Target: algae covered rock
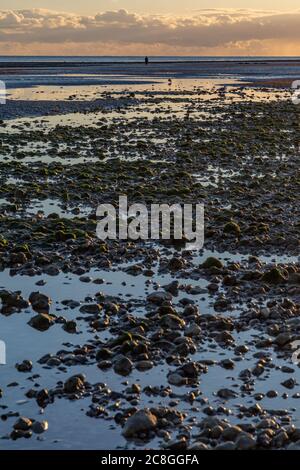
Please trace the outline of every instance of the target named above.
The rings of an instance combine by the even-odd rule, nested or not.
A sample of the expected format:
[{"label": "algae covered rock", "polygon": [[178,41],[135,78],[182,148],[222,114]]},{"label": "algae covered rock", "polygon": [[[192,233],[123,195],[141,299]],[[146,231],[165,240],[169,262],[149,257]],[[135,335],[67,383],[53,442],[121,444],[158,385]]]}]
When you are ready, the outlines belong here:
[{"label": "algae covered rock", "polygon": [[237,236],[239,236],[241,233],[241,229],[239,225],[235,222],[233,221],[229,221],[231,222],[226,223],[223,230],[224,230],[224,233],[233,234]]},{"label": "algae covered rock", "polygon": [[220,269],[223,268],[223,264],[222,261],[217,258],[213,257],[208,257],[202,265],[200,265],[200,267],[205,269],[218,268]]},{"label": "algae covered rock", "polygon": [[160,323],[161,325],[171,329],[179,329],[184,328],[185,324],[185,321],[177,316],[172,314],[168,314],[161,317]]},{"label": "algae covered rock", "polygon": [[287,278],[284,275],[282,271],[278,268],[272,268],[272,269],[268,271],[262,276],[261,280],[269,284],[278,284],[286,282]]}]

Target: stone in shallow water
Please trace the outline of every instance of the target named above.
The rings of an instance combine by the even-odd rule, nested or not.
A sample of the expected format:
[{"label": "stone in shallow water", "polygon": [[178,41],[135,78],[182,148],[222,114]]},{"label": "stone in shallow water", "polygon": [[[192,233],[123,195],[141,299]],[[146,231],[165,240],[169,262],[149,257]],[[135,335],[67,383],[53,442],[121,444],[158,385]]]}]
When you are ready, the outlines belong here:
[{"label": "stone in shallow water", "polygon": [[177,316],[176,315],[168,314],[169,315],[165,315],[161,318],[160,323],[163,326],[172,329],[180,329],[184,328],[185,324],[185,321]]},{"label": "stone in shallow water", "polygon": [[68,321],[63,325],[63,329],[67,332],[72,334],[77,332],[77,326],[76,322],[71,320],[72,321]]},{"label": "stone in shallow water", "polygon": [[34,328],[40,331],[45,331],[49,329],[54,323],[54,317],[50,315],[46,314],[39,314],[33,317],[32,317],[28,324]]},{"label": "stone in shallow water", "polygon": [[240,434],[236,441],[236,448],[239,450],[250,450],[255,448],[256,446],[256,440],[250,435],[246,433]]},{"label": "stone in shallow water", "polygon": [[132,361],[125,356],[119,355],[116,359],[113,366],[114,370],[117,374],[125,376],[130,374],[132,370],[133,366],[133,365]]},{"label": "stone in shallow water", "polygon": [[154,292],[148,295],[147,300],[148,301],[157,305],[161,305],[163,302],[172,300],[172,296],[169,292],[157,291],[159,292]]},{"label": "stone in shallow water", "polygon": [[280,269],[276,268],[274,268],[264,273],[261,279],[262,281],[267,283],[268,284],[278,284],[286,282],[287,279],[286,278]]},{"label": "stone in shallow water", "polygon": [[36,434],[41,434],[46,431],[48,430],[48,423],[47,421],[43,421],[39,422],[40,421],[35,421],[32,425],[31,430]]},{"label": "stone in shallow water", "polygon": [[123,436],[129,438],[141,433],[145,433],[151,431],[156,427],[157,423],[157,419],[155,415],[149,410],[145,409],[146,410],[138,410],[135,414],[128,418],[126,422],[122,432]]},{"label": "stone in shallow water", "polygon": [[80,312],[85,313],[94,314],[99,314],[102,308],[99,304],[85,304],[87,305],[84,305],[80,308]]},{"label": "stone in shallow water", "polygon": [[218,259],[214,257],[208,257],[204,263],[200,265],[201,268],[208,269],[213,268],[217,268],[221,269],[223,266],[223,262]]},{"label": "stone in shallow water", "polygon": [[33,366],[32,362],[28,360],[24,360],[22,363],[18,364],[16,364],[16,369],[20,372],[30,372],[32,370],[32,366]]},{"label": "stone in shallow water", "polygon": [[176,373],[171,373],[168,377],[168,382],[172,385],[179,386],[188,384],[187,383],[187,378],[186,378],[175,372]]},{"label": "stone in shallow water", "polygon": [[32,305],[32,307],[35,311],[44,313],[48,313],[50,308],[51,300],[48,296],[39,292],[32,292],[29,297],[29,301]]},{"label": "stone in shallow water", "polygon": [[32,421],[28,418],[26,417],[20,417],[15,423],[13,427],[14,427],[15,430],[26,431],[30,429],[32,425]]},{"label": "stone in shallow water", "polygon": [[288,389],[292,389],[294,388],[296,384],[296,380],[293,378],[291,378],[281,383],[281,385]]},{"label": "stone in shallow water", "polygon": [[218,397],[222,398],[223,399],[227,399],[236,398],[238,396],[237,393],[232,390],[225,388],[224,389],[220,389],[217,393]]},{"label": "stone in shallow water", "polygon": [[136,363],[136,369],[140,371],[146,371],[152,369],[154,365],[152,361],[143,360]]},{"label": "stone in shallow water", "polygon": [[74,377],[71,377],[65,382],[64,387],[64,391],[67,393],[75,393],[82,390],[84,387],[84,382],[81,377],[77,376],[72,376]]}]

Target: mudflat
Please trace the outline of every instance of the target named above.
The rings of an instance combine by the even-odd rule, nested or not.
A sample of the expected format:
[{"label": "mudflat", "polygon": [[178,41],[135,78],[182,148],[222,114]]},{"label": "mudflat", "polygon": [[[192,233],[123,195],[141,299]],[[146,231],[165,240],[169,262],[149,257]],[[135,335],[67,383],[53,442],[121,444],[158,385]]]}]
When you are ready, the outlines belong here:
[{"label": "mudflat", "polygon": [[[294,104],[291,87],[275,87],[265,69],[272,70],[272,81],[281,73],[286,81],[297,78],[299,64],[272,61],[258,64],[149,64],[147,71],[141,64],[95,65],[94,74],[88,66],[79,64],[80,76],[75,77],[73,64],[44,68],[38,78],[32,68],[16,66],[7,76],[9,94],[7,104],[1,106],[0,145],[0,211],[1,223],[0,256],[1,338],[6,344],[6,364],[1,366],[2,412],[0,434],[7,449],[73,449],[162,448],[175,450],[218,449],[298,449],[300,438],[298,343],[300,322],[299,203],[299,105]],[[98,204],[115,202],[125,193],[130,203],[178,203],[202,203],[205,207],[205,243],[202,250],[187,251],[184,241],[100,240],[96,235]],[[4,64],[2,78],[9,68]]]}]

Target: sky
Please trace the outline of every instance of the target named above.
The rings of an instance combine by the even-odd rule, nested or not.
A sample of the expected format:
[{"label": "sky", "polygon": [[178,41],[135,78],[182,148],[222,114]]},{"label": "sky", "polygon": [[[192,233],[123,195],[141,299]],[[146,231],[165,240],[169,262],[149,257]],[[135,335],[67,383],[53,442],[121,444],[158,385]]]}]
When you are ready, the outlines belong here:
[{"label": "sky", "polygon": [[281,56],[300,55],[300,0],[227,0],[71,0],[1,0],[0,11],[0,55],[7,55],[205,55],[276,55]]}]

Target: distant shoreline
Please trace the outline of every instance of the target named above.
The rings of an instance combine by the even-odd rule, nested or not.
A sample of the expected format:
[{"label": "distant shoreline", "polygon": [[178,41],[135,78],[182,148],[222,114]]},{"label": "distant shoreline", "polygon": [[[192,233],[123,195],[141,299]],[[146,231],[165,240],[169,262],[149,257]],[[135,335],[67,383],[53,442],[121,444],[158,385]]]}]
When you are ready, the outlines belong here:
[{"label": "distant shoreline", "polygon": [[88,62],[84,60],[80,62],[44,61],[22,61],[0,62],[0,78],[4,83],[7,90],[15,88],[26,88],[40,86],[102,86],[121,85],[125,86],[142,85],[154,85],[157,80],[183,79],[222,80],[224,84],[237,79],[241,86],[255,86],[290,87],[292,82],[300,78],[300,59],[287,59],[267,58],[252,60],[241,59],[228,61],[224,60],[178,61],[155,62],[150,60],[149,66],[142,61],[138,62],[129,61],[125,62]]},{"label": "distant shoreline", "polygon": [[[42,60],[34,59],[30,61],[26,60],[15,60],[9,61],[5,60],[3,61],[0,57],[0,68],[23,68],[33,67],[37,68],[52,67],[59,67],[66,66],[70,67],[91,66],[124,65],[128,66],[133,65],[138,65],[145,66],[143,60],[129,61],[122,61],[118,60],[114,61],[102,61],[76,60],[72,61],[64,60]],[[206,65],[229,64],[240,65],[271,64],[273,65],[277,63],[279,64],[300,65],[300,58],[266,58],[232,59],[223,58],[215,60],[211,59],[203,60],[157,60],[151,59],[149,65],[170,65],[187,64]]]}]

